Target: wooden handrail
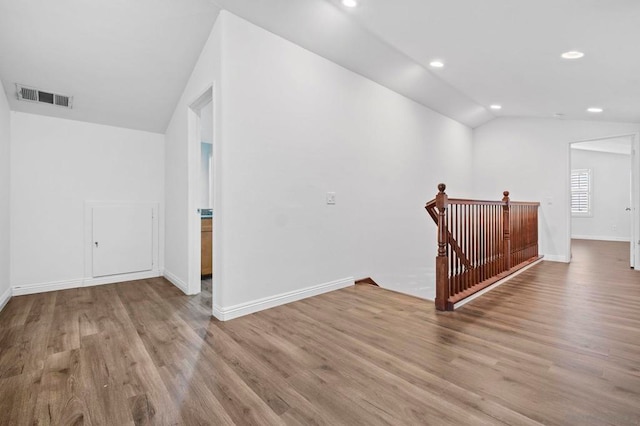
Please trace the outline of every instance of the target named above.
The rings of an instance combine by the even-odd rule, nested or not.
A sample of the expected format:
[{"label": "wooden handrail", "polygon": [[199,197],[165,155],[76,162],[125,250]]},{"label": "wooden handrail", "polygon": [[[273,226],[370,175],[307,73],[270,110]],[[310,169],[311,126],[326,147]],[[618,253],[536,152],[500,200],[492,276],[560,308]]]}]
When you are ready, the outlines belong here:
[{"label": "wooden handrail", "polygon": [[456,303],[518,270],[541,257],[538,253],[538,202],[514,202],[510,200],[508,191],[504,191],[502,201],[491,201],[448,198],[445,184],[439,184],[437,197],[427,203],[425,208],[438,227],[438,253],[436,259],[436,298],[435,302],[437,310],[453,310]]}]

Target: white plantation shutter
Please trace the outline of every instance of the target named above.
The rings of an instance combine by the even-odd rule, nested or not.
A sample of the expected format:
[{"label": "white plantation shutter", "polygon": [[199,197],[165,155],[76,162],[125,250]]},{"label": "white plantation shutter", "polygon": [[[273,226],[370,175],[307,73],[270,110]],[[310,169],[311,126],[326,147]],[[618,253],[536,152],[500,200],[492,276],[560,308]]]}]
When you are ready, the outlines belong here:
[{"label": "white plantation shutter", "polygon": [[571,171],[571,209],[572,215],[577,216],[583,215],[587,216],[591,215],[591,169],[575,169]]}]

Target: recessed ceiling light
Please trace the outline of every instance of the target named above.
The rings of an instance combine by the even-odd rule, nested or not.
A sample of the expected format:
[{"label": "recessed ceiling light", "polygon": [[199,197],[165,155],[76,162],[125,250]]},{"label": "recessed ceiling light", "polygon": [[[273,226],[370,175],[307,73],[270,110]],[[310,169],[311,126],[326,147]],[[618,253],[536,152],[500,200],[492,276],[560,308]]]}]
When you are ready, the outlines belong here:
[{"label": "recessed ceiling light", "polygon": [[430,62],[430,66],[436,68],[440,68],[444,67],[444,63],[443,62],[438,60],[433,60],[435,61]]},{"label": "recessed ceiling light", "polygon": [[502,108],[502,106],[497,104],[494,104],[490,106],[491,109],[496,110],[501,110]]},{"label": "recessed ceiling light", "polygon": [[564,53],[560,56],[565,59],[578,59],[583,57],[584,55],[584,53],[579,51],[569,51]]},{"label": "recessed ceiling light", "polygon": [[603,109],[601,108],[595,107],[592,107],[587,109],[587,111],[591,113],[599,113],[603,112]]},{"label": "recessed ceiling light", "polygon": [[345,7],[354,8],[358,5],[356,4],[358,4],[356,0],[342,0],[342,3]]}]

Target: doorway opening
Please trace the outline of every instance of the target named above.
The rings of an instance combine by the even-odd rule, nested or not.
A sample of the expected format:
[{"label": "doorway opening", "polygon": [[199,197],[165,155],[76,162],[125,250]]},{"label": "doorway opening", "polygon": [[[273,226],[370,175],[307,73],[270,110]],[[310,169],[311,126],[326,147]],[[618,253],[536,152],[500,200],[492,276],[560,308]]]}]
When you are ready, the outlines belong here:
[{"label": "doorway opening", "polygon": [[638,255],[638,167],[636,149],[638,139],[635,134],[625,135],[574,142],[570,144],[569,191],[569,228],[568,242],[571,262],[574,252],[574,246],[583,251],[584,247],[598,247],[595,243],[587,244],[586,241],[609,242],[626,248],[621,251],[628,254],[622,263],[632,268],[636,268],[636,259],[640,259]]},{"label": "doorway opening", "polygon": [[214,106],[213,87],[210,87],[195,100],[188,108],[188,202],[189,207],[188,224],[189,235],[188,242],[188,295],[201,294],[203,303],[211,304],[214,282],[213,274],[214,268],[214,234],[215,224],[214,169],[215,165],[214,156]]}]

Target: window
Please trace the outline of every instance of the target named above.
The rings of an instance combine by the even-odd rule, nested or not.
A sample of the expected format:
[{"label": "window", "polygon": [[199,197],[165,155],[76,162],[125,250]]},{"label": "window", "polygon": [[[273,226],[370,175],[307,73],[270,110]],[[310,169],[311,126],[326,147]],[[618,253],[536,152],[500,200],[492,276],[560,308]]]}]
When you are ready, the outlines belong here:
[{"label": "window", "polygon": [[571,172],[571,212],[573,216],[591,216],[591,189],[592,185],[591,178],[591,169],[573,169]]}]

